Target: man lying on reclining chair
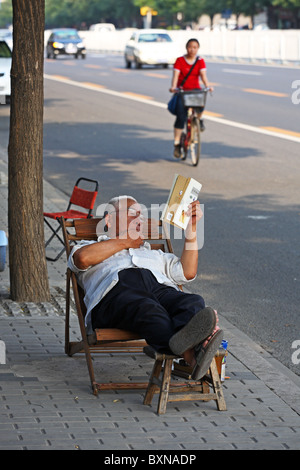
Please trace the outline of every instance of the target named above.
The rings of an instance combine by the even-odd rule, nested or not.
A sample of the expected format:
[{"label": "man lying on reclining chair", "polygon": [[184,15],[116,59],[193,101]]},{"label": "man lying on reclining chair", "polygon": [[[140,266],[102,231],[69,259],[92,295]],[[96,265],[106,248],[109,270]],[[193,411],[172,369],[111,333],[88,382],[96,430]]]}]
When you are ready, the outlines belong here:
[{"label": "man lying on reclining chair", "polygon": [[131,196],[119,196],[109,201],[104,219],[104,235],[99,236],[97,241],[83,241],[74,247],[69,258],[68,266],[77,276],[79,284],[83,287],[85,294],[85,303],[87,308],[86,323],[87,333],[91,334],[95,328],[117,328],[137,332],[156,351],[181,356],[193,369],[192,378],[197,381],[205,375],[216,352],[223,338],[223,332],[217,325],[218,320],[216,311],[206,306],[204,300],[200,295],[183,292],[177,286],[196,279],[198,263],[198,249],[196,233],[197,223],[203,215],[198,201],[192,202],[187,213],[190,218],[185,234],[184,247],[180,258],[171,253],[165,253],[160,250],[151,250],[149,243],[144,242],[142,234],[143,219],[140,204]]}]

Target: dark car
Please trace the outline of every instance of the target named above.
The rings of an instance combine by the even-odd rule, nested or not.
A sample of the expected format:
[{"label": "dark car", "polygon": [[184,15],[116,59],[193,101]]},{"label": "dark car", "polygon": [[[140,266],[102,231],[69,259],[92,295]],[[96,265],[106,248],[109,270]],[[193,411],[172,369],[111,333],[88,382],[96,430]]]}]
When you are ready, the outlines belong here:
[{"label": "dark car", "polygon": [[78,33],[76,29],[54,29],[50,35],[49,39],[48,39],[46,48],[47,58],[55,58],[59,55],[73,55],[76,59],[80,56],[85,59],[86,55],[86,50],[83,42]]}]

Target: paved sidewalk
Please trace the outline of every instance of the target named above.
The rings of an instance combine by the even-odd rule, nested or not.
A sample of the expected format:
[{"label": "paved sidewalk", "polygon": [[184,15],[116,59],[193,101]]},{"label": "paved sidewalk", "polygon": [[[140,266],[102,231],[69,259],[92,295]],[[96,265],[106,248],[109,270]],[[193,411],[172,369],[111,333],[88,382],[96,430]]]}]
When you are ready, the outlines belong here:
[{"label": "paved sidewalk", "polygon": [[[268,449],[281,450],[300,449],[300,378],[291,372],[221,316],[219,320],[229,344],[226,373],[230,378],[225,381],[224,388],[227,410],[219,413],[214,402],[177,402],[168,404],[166,414],[161,416],[156,415],[157,394],[151,406],[143,406],[143,391],[103,392],[96,397],[92,394],[85,359],[80,355],[70,358],[64,354],[64,322],[65,256],[57,262],[47,264],[51,289],[51,303],[14,303],[9,297],[9,274],[7,264],[5,271],[0,273],[0,340],[4,341],[6,348],[6,363],[0,365],[0,450],[59,450],[105,450],[109,456],[111,451],[133,451],[141,449],[153,452],[174,450],[180,455],[191,451],[211,449],[234,450],[251,450]],[[108,380],[136,380],[148,377],[152,366],[152,361],[142,354],[135,356],[125,354],[120,356],[95,357],[95,370]],[[7,230],[7,166],[0,155],[0,230]],[[67,197],[45,182],[44,186],[45,210],[65,209]],[[72,310],[72,334],[78,338],[78,328],[74,310]]]}]

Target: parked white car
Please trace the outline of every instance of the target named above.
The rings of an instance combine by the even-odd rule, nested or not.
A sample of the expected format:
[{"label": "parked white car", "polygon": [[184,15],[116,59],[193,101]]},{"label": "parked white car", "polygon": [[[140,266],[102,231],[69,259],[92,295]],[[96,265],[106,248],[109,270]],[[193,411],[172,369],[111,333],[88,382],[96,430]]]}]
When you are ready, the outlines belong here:
[{"label": "parked white car", "polygon": [[166,30],[160,29],[144,29],[140,30],[134,31],[125,47],[125,59],[126,67],[130,69],[133,62],[137,68],[140,68],[144,65],[161,65],[165,67],[174,63],[179,54],[175,44]]},{"label": "parked white car", "polygon": [[0,40],[0,104],[5,104],[10,99],[11,91],[11,84],[10,75],[12,59],[12,54],[10,49],[5,41]]},{"label": "parked white car", "polygon": [[[0,40],[2,40],[6,41],[7,44],[12,51],[13,45],[13,34],[11,30],[9,29],[0,29]],[[1,4],[1,0],[0,2]]]},{"label": "parked white car", "polygon": [[90,26],[89,30],[99,32],[108,32],[115,31],[115,26],[111,23],[98,23]]}]

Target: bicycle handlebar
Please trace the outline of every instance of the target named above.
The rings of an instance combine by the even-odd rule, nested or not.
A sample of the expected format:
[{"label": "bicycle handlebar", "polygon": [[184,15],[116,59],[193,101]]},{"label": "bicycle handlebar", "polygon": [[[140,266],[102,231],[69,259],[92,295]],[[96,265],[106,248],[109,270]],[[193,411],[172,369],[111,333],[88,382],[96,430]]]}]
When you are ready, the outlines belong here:
[{"label": "bicycle handlebar", "polygon": [[[197,91],[205,93],[208,93],[210,90],[211,97],[213,94],[213,93],[211,89],[211,87],[204,87],[206,88],[202,88],[198,90]],[[175,93],[184,93],[186,91],[192,91],[190,90],[185,90],[181,88],[176,88],[174,92]],[[195,90],[194,88],[193,92]]]},{"label": "bicycle handlebar", "polygon": [[209,87],[205,87],[207,88],[202,88],[190,90],[185,90],[181,88],[177,88],[176,87],[175,92],[197,91],[202,92],[206,92],[206,93],[212,89]]}]

